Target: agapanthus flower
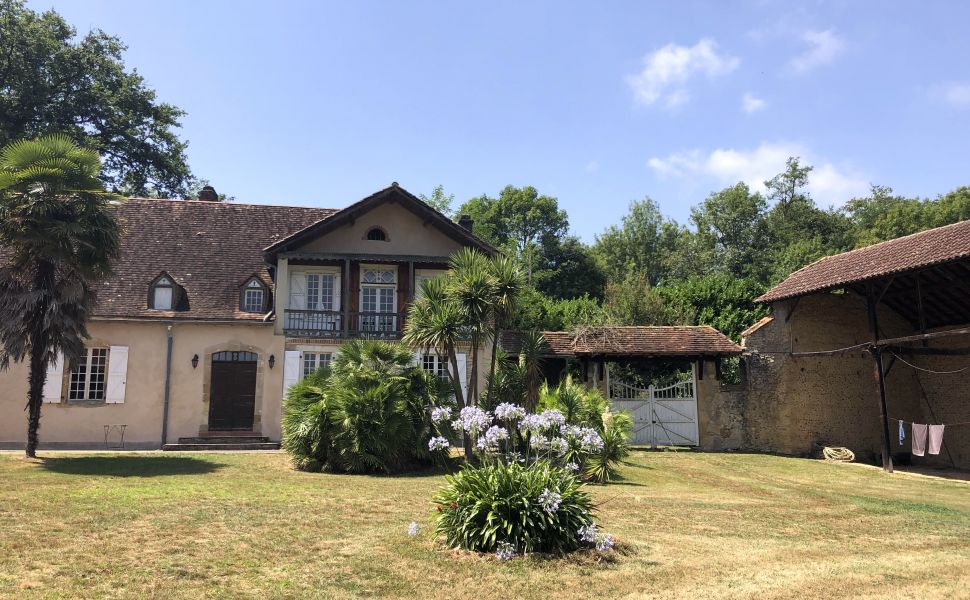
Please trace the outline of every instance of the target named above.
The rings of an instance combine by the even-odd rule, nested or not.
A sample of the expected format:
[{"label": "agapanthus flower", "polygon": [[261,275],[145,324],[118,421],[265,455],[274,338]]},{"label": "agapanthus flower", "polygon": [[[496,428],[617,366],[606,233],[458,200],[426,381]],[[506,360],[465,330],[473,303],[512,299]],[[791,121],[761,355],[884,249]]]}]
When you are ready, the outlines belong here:
[{"label": "agapanthus flower", "polygon": [[538,500],[542,506],[544,511],[551,514],[555,513],[557,511],[562,500],[561,496],[558,492],[550,490],[546,487],[540,495]]},{"label": "agapanthus flower", "polygon": [[515,551],[513,546],[511,543],[502,541],[498,543],[496,551],[496,555],[500,560],[507,561],[512,559],[515,555]]},{"label": "agapanthus flower", "polygon": [[477,447],[481,450],[496,450],[500,441],[508,439],[509,435],[508,431],[502,427],[493,425],[478,439]]},{"label": "agapanthus flower", "polygon": [[430,451],[443,450],[449,448],[450,444],[448,440],[444,437],[440,436],[430,438],[428,446]]},{"label": "agapanthus flower", "polygon": [[538,416],[545,421],[545,429],[558,428],[565,424],[566,420],[565,416],[560,411],[553,409],[542,411],[542,413]]},{"label": "agapanthus flower", "polygon": [[519,427],[520,431],[524,434],[529,433],[541,433],[546,427],[546,422],[539,415],[533,414],[528,414],[523,417]]},{"label": "agapanthus flower", "polygon": [[419,532],[419,527],[417,523],[412,521],[408,527],[408,535],[412,537],[416,536]]},{"label": "agapanthus flower", "polygon": [[582,433],[579,439],[583,450],[589,453],[598,452],[603,449],[604,443],[600,435],[593,428],[583,428]]},{"label": "agapanthus flower", "polygon": [[487,429],[491,423],[492,419],[489,413],[476,407],[465,407],[460,412],[458,422],[460,422],[460,428],[470,434],[475,435]]},{"label": "agapanthus flower", "polygon": [[598,537],[598,530],[595,523],[590,523],[590,524],[582,527],[578,530],[578,534],[581,540],[584,542],[592,544],[596,542]]},{"label": "agapanthus flower", "polygon": [[568,443],[565,439],[560,437],[556,437],[549,440],[549,448],[555,455],[560,456],[564,455],[568,451],[569,447]]},{"label": "agapanthus flower", "polygon": [[526,414],[524,408],[515,404],[509,403],[502,403],[497,406],[494,411],[496,418],[504,420],[514,420],[523,418]]},{"label": "agapanthus flower", "polygon": [[607,534],[600,539],[596,544],[596,549],[599,551],[608,551],[613,549],[615,545],[615,541],[612,534]]},{"label": "agapanthus flower", "polygon": [[549,448],[551,439],[541,435],[535,436],[537,437],[531,439],[531,445],[534,450],[539,451],[545,450]]},{"label": "agapanthus flower", "polygon": [[451,418],[452,412],[449,407],[437,407],[432,410],[431,414],[431,418],[433,423],[438,424]]},{"label": "agapanthus flower", "polygon": [[565,465],[566,469],[570,471],[577,472],[579,471],[580,467],[577,463],[573,462],[570,462]]}]

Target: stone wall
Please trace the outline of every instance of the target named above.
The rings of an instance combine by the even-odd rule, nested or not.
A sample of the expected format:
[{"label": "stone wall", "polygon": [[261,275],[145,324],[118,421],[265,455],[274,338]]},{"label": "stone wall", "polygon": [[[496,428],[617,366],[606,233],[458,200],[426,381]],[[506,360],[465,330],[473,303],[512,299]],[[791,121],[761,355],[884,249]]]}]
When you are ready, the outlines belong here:
[{"label": "stone wall", "polygon": [[[893,415],[903,419],[931,423],[953,423],[970,422],[970,356],[918,356],[904,355],[903,360],[919,368],[937,372],[933,373],[915,369],[902,363],[893,367],[916,373],[919,410],[911,414]],[[944,447],[939,456],[913,457],[913,462],[966,468],[970,468],[970,424],[948,426],[944,432]],[[937,339],[929,343],[936,348],[965,348],[970,346],[970,338],[963,336]],[[957,373],[942,373],[946,371],[961,371]]]},{"label": "stone wall", "polygon": [[[824,445],[849,447],[861,461],[877,462],[881,454],[881,426],[874,359],[863,349],[839,356],[793,357],[790,353],[838,349],[870,341],[865,300],[853,294],[820,294],[773,305],[771,320],[750,333],[744,341],[748,383],[743,412],[744,446],[750,449],[800,455],[814,454]],[[920,414],[919,383],[914,371],[896,365],[887,376],[887,404],[889,415]],[[912,334],[912,326],[887,309],[878,311],[883,337]],[[896,440],[896,429],[891,430],[893,453],[909,453],[909,438],[901,447]]]},{"label": "stone wall", "polygon": [[696,379],[699,445],[701,449],[715,451],[744,449],[744,427],[743,418],[747,396],[747,387],[745,383],[738,385],[726,385],[717,380],[714,362],[706,361],[703,368],[703,378]]}]

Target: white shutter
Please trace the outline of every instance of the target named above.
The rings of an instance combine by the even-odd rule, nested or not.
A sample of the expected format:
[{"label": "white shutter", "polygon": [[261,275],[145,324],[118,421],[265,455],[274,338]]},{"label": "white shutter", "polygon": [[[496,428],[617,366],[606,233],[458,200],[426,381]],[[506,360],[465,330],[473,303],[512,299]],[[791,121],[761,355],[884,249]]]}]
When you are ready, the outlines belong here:
[{"label": "white shutter", "polygon": [[129,346],[109,346],[107,382],[105,401],[107,403],[123,403],[125,399]]},{"label": "white shutter", "polygon": [[466,354],[462,353],[457,353],[456,358],[460,386],[462,390],[462,395],[465,402],[467,405],[468,399],[467,375],[466,362]]},{"label": "white shutter", "polygon": [[289,301],[287,308],[299,310],[306,309],[307,278],[305,273],[295,272],[290,274]]},{"label": "white shutter", "polygon": [[341,302],[341,277],[339,274],[334,276],[333,300],[332,304],[333,310],[338,311],[342,309]]},{"label": "white shutter", "polygon": [[418,368],[423,368],[423,351],[420,349],[416,349],[414,352],[415,363]]},{"label": "white shutter", "polygon": [[43,391],[43,402],[48,403],[61,403],[61,397],[63,378],[63,367],[64,365],[63,354],[59,353],[54,361],[48,366],[46,378]]},{"label": "white shutter", "polygon": [[298,382],[302,373],[301,354],[300,350],[288,350],[284,352],[283,377],[283,396],[285,397],[290,387]]}]

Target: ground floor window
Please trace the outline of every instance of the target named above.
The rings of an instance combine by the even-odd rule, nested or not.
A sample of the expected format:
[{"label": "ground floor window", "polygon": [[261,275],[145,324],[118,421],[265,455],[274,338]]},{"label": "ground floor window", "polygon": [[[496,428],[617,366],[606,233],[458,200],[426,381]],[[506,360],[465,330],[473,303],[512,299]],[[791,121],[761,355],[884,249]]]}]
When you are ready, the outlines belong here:
[{"label": "ground floor window", "polygon": [[446,357],[433,354],[424,354],[422,357],[422,368],[427,372],[433,374],[442,379],[446,379],[449,375],[449,371]]},{"label": "ground floor window", "polygon": [[105,348],[88,348],[85,352],[72,366],[70,376],[69,401],[75,401],[92,400],[101,401],[105,400],[106,378],[106,373],[109,350]]},{"label": "ground floor window", "polygon": [[303,376],[305,377],[311,374],[321,367],[329,366],[332,358],[332,354],[328,352],[305,352],[303,354]]}]

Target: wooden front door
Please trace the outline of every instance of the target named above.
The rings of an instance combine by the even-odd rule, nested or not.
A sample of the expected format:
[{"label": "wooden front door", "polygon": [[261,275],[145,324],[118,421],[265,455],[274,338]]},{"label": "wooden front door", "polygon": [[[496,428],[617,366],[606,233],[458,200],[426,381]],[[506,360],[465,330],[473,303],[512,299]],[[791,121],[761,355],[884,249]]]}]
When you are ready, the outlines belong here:
[{"label": "wooden front door", "polygon": [[209,431],[222,431],[235,430],[252,431],[254,419],[257,364],[258,355],[251,352],[224,351],[216,353],[212,356],[209,411]]}]

